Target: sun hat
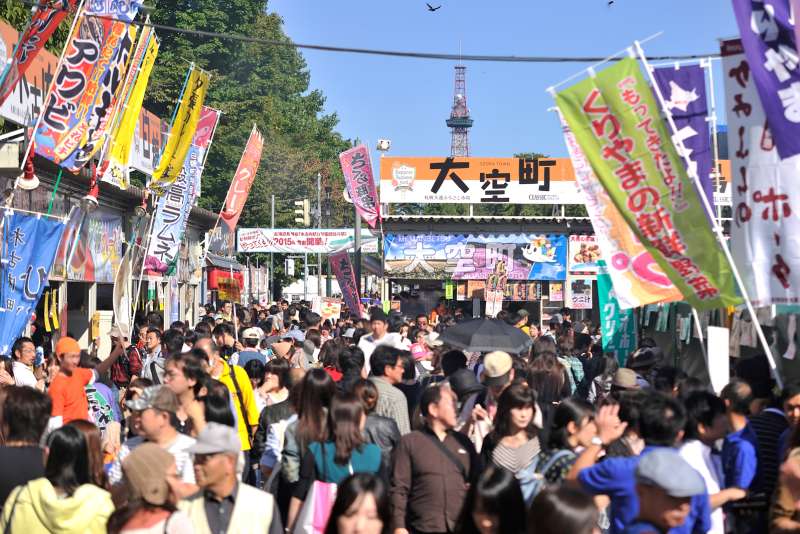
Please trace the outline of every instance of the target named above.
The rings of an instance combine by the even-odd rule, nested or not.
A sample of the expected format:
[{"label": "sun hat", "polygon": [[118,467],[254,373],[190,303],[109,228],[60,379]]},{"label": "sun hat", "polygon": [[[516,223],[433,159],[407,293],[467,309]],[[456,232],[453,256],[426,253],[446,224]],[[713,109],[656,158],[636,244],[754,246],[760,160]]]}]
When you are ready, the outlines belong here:
[{"label": "sun hat", "polygon": [[170,466],[175,463],[174,456],[154,443],[143,443],[134,449],[121,463],[122,469],[129,487],[133,494],[139,497],[146,502],[153,505],[164,505],[168,500],[170,489],[167,482],[166,473]]}]

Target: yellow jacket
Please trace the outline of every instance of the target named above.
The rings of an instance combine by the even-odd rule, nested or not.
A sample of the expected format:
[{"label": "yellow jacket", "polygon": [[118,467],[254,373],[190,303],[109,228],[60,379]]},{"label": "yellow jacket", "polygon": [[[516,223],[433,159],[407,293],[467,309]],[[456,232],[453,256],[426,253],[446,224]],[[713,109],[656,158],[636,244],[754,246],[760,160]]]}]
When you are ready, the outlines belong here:
[{"label": "yellow jacket", "polygon": [[77,488],[71,497],[59,497],[49,480],[45,478],[39,478],[13,489],[6,502],[0,520],[0,531],[16,534],[30,534],[44,532],[64,534],[105,533],[107,520],[115,509],[109,492],[90,484],[85,484]]}]

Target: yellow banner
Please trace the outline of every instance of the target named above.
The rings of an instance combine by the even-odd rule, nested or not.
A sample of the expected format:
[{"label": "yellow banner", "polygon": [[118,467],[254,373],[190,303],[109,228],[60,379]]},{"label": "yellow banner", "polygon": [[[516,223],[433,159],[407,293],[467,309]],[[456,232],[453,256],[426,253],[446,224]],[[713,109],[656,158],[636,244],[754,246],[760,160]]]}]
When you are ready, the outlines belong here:
[{"label": "yellow banner", "polygon": [[208,86],[209,80],[208,74],[198,69],[192,68],[171,129],[166,147],[161,156],[158,167],[153,174],[150,189],[157,195],[162,195],[177,178],[181,171],[188,151],[191,145],[200,116]]},{"label": "yellow banner", "polygon": [[139,58],[141,49],[146,48],[127,102],[124,106],[121,116],[111,133],[108,150],[99,172],[101,180],[115,185],[121,189],[127,189],[129,185],[128,165],[133,146],[135,131],[142,107],[146,88],[159,48],[159,44],[151,28],[146,26],[141,35],[134,58],[134,62]]}]

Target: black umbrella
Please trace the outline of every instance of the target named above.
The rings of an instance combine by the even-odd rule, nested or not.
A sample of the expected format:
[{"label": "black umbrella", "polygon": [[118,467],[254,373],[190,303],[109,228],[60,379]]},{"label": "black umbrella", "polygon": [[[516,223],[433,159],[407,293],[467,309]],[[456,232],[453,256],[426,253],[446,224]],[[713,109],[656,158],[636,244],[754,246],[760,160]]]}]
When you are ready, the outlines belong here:
[{"label": "black umbrella", "polygon": [[443,343],[470,352],[488,352],[498,350],[507,352],[511,354],[520,354],[526,351],[532,344],[530,337],[520,330],[502,320],[492,319],[485,317],[464,322],[446,329],[438,339]]}]

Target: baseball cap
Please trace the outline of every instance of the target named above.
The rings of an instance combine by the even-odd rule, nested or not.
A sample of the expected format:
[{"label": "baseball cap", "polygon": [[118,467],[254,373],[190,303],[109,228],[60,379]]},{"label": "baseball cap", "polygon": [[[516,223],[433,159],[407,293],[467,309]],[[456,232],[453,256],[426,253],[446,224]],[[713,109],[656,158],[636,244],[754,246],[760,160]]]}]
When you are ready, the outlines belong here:
[{"label": "baseball cap", "polygon": [[636,471],[636,481],[640,484],[659,487],[672,497],[679,498],[686,498],[706,492],[705,483],[701,475],[695,470],[675,451],[668,448],[654,450],[643,456],[639,462]]},{"label": "baseball cap", "polygon": [[133,493],[146,502],[155,505],[162,505],[166,503],[171,492],[166,477],[166,471],[175,461],[174,456],[154,443],[145,442],[135,448],[122,462],[122,468],[129,487]]},{"label": "baseball cap", "polygon": [[348,328],[342,335],[342,337],[349,338],[353,338],[355,333],[355,328]]},{"label": "baseball cap", "polygon": [[80,346],[76,340],[70,337],[62,337],[56,344],[55,349],[55,353],[57,356],[61,356],[65,354],[72,354],[81,352]]},{"label": "baseball cap", "polygon": [[132,410],[140,411],[151,408],[172,413],[177,412],[179,405],[177,397],[174,392],[167,387],[162,385],[146,387],[137,399],[125,401],[126,406]]},{"label": "baseball cap", "polygon": [[242,334],[243,339],[260,340],[261,338],[261,332],[259,328],[251,327],[244,330]]},{"label": "baseball cap", "polygon": [[299,343],[303,343],[305,340],[305,334],[301,330],[297,329],[293,329],[288,331],[281,336],[281,339],[291,339]]},{"label": "baseball cap", "polygon": [[195,444],[187,448],[187,452],[194,454],[204,454],[227,453],[239,454],[241,450],[241,443],[236,429],[226,425],[210,422],[203,429],[197,436]]},{"label": "baseball cap", "polygon": [[509,380],[509,376],[513,365],[513,361],[511,357],[508,353],[501,351],[494,351],[485,355],[483,364],[484,368],[482,381],[487,387],[500,386],[506,384]]}]

